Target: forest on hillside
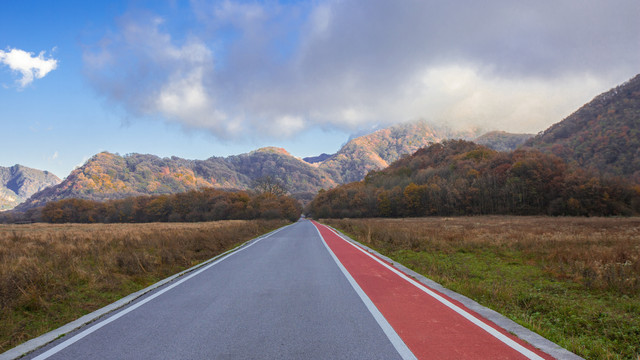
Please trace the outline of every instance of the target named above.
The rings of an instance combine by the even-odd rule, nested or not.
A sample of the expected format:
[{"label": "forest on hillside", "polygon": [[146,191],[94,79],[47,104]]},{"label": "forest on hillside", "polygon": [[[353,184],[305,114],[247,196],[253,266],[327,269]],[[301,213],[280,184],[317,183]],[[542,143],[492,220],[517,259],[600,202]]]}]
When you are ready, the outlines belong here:
[{"label": "forest on hillside", "polygon": [[632,79],[617,87],[598,96],[562,121],[554,125],[526,143],[525,146],[533,147],[560,157],[570,164],[575,164],[592,172],[617,176],[622,176],[640,185],[640,74]]},{"label": "forest on hillside", "polygon": [[640,187],[620,178],[595,176],[578,168],[569,166],[561,158],[532,149],[521,149],[511,152],[497,152],[486,147],[462,140],[448,140],[419,150],[411,156],[403,157],[384,170],[369,173],[363,181],[346,184],[330,190],[320,192],[307,208],[308,213],[317,218],[366,217],[391,217],[469,215],[492,214],[599,216],[630,215],[640,213]]}]

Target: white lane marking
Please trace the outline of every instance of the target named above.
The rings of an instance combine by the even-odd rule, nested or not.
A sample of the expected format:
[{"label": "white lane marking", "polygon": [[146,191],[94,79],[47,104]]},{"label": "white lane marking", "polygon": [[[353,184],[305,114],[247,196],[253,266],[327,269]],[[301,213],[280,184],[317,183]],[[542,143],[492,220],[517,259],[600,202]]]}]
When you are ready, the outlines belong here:
[{"label": "white lane marking", "polygon": [[530,359],[541,360],[545,360],[543,358],[508,337],[469,313],[423,285],[412,279],[403,273],[351,242],[345,239],[337,232],[333,229],[327,226],[327,228],[343,240],[349,244],[373,259],[387,268],[403,279],[407,281],[462,316],[515,350]]},{"label": "white lane marking", "polygon": [[[132,311],[190,279],[194,277],[235,254],[245,250],[262,240],[263,240],[277,233],[287,227],[287,226],[276,230],[265,236],[257,239],[252,243],[245,246],[239,249],[232,249],[223,254],[221,258],[165,288],[133,305],[126,308],[105,320],[100,322],[52,348],[32,359],[34,360],[41,360],[46,359],[78,341],[106,325],[114,321]],[[230,254],[224,255],[230,252]]]},{"label": "white lane marking", "polygon": [[331,256],[350,284],[356,292],[390,341],[396,350],[403,359],[417,359],[411,351],[389,323],[387,321],[370,299],[343,265],[327,244],[317,226],[312,223],[316,229],[324,245]]}]

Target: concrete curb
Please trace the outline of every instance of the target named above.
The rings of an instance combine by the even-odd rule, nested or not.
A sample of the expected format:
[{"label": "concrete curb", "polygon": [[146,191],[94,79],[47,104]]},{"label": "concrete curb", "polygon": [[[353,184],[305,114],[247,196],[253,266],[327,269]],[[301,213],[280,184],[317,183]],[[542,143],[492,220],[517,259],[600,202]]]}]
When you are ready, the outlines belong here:
[{"label": "concrete curb", "polygon": [[129,295],[115,302],[77,319],[58,328],[19,345],[1,354],[0,355],[0,360],[11,360],[20,358],[64,336],[113,312],[118,310],[131,303],[150,292],[159,288],[183,276],[211,263],[240,249],[250,244],[266,237],[283,228],[281,227],[270,232],[259,236],[223,253],[192,267],[149,286],[143,289]]},{"label": "concrete curb", "polygon": [[432,289],[437,291],[461,303],[468,308],[535,347],[559,360],[583,360],[585,359],[565,349],[551,341],[528,329],[516,323],[510,319],[495,311],[481,305],[475,301],[465,296],[448,289],[436,282],[408,268],[394,260],[352,239],[333,227],[329,226],[344,239],[364,249],[382,259],[388,262],[397,269]]}]

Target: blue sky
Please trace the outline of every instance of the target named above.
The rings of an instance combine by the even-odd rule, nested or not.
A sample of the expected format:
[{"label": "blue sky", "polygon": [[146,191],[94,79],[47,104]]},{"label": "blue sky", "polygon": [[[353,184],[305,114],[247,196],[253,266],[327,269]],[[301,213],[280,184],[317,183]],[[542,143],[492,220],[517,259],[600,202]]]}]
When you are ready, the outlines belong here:
[{"label": "blue sky", "polygon": [[517,2],[501,0],[451,2],[362,0],[266,1],[63,1],[4,1],[0,6],[0,166],[19,164],[51,171],[62,178],[96,152],[142,153],[198,159],[242,153],[264,146],[281,146],[299,157],[335,152],[351,133],[421,118],[454,128],[474,127],[520,132],[537,132],[562,119],[590,99],[640,72],[640,26],[637,21],[640,8],[638,0]]}]

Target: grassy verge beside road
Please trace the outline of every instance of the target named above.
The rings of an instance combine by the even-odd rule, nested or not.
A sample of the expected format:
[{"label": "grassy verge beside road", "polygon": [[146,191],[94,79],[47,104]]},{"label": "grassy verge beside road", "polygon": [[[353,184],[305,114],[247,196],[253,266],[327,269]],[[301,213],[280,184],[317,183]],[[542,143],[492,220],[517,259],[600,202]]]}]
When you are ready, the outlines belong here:
[{"label": "grassy verge beside road", "polygon": [[490,216],[481,217],[398,219],[361,219],[321,220],[326,224],[334,226],[362,243],[457,292],[461,293],[502,314],[579,355],[589,359],[638,359],[640,354],[640,218],[567,218]]},{"label": "grassy verge beside road", "polygon": [[227,221],[196,223],[106,224],[66,224],[0,225],[0,353],[30,339],[60,326],[169,276],[217,255],[261,234],[285,225],[286,221],[278,220],[231,220]]}]

